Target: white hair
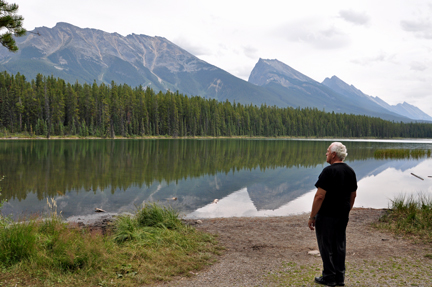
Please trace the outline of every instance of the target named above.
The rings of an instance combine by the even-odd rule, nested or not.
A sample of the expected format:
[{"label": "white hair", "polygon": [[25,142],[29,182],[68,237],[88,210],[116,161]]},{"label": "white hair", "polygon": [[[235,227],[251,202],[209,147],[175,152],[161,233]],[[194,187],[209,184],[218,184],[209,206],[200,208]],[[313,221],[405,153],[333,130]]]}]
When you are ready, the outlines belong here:
[{"label": "white hair", "polygon": [[338,158],[343,161],[346,157],[348,155],[347,150],[345,145],[344,145],[340,142],[334,142],[331,144],[330,151],[331,152],[335,152]]}]

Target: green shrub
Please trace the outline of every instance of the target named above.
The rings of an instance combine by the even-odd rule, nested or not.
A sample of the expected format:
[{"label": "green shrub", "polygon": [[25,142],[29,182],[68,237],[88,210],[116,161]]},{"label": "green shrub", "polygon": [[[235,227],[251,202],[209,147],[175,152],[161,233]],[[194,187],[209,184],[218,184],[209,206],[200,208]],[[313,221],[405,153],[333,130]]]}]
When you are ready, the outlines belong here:
[{"label": "green shrub", "polygon": [[427,241],[432,241],[432,197],[421,194],[417,196],[400,196],[391,201],[391,205],[389,211],[384,216],[380,218],[380,222],[378,226],[392,231],[397,233],[415,236],[423,239]]},{"label": "green shrub", "polygon": [[85,236],[83,233],[76,229],[72,229],[66,227],[57,235],[59,236],[51,238],[50,244],[50,248],[41,249],[38,255],[42,261],[37,262],[41,265],[45,265],[62,272],[67,272],[85,269],[87,270],[95,268],[100,265],[98,261],[100,262],[103,256],[103,252],[99,248],[98,243],[104,245],[102,241],[102,236],[90,238],[89,236]]},{"label": "green shrub", "polygon": [[[33,262],[38,266],[48,267],[58,271],[65,272],[94,267],[92,261],[102,254],[96,250],[90,250],[94,244],[89,242],[85,232],[73,228],[69,228],[59,217],[52,217],[52,218],[38,222],[38,242],[37,255],[33,258]],[[96,238],[92,238],[93,240],[97,240]]]},{"label": "green shrub", "polygon": [[137,221],[140,226],[145,227],[154,227],[171,229],[175,229],[181,226],[181,222],[179,218],[178,219],[179,214],[173,209],[169,207],[160,206],[154,203],[152,204],[145,204],[142,209],[137,212],[135,216]]},{"label": "green shrub", "polygon": [[35,253],[36,241],[35,227],[33,222],[27,222],[23,223],[10,224],[0,229],[0,264],[4,266],[4,267],[8,267],[23,260],[31,257]]},{"label": "green shrub", "polygon": [[171,208],[160,206],[155,203],[151,204],[145,204],[142,208],[138,210],[133,217],[127,215],[118,217],[115,224],[115,232],[113,236],[114,241],[118,243],[138,239],[144,242],[156,242],[158,237],[164,237],[161,230],[178,230],[184,228],[178,216],[178,212]]},{"label": "green shrub", "polygon": [[137,233],[136,235],[138,225],[135,218],[133,218],[127,215],[125,215],[117,218],[115,226],[115,232],[113,236],[114,241],[118,243],[125,242],[123,241],[133,240],[137,238]]},{"label": "green shrub", "polygon": [[137,217],[132,217],[125,215],[126,216],[121,216],[116,219],[115,226],[115,231],[113,235],[113,240],[117,243],[121,243],[127,241],[139,240],[143,243],[153,241],[155,237],[155,234],[159,233],[158,228],[152,227],[146,227],[140,226],[136,218]]}]

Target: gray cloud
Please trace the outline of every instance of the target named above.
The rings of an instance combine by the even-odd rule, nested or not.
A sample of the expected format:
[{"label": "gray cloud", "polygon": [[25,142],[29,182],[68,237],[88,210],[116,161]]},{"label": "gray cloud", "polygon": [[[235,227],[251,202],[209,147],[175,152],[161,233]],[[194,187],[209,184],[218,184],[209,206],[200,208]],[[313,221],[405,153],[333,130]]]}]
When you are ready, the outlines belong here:
[{"label": "gray cloud", "polygon": [[410,65],[410,69],[412,70],[419,71],[423,71],[427,69],[428,67],[424,63],[418,62],[412,62]]},{"label": "gray cloud", "polygon": [[183,49],[196,56],[210,55],[212,53],[206,47],[198,45],[191,43],[188,39],[184,38],[181,37],[174,40],[173,41],[174,43]]},{"label": "gray cloud", "polygon": [[335,26],[321,27],[323,26],[319,19],[314,20],[307,20],[289,24],[284,26],[280,30],[289,41],[295,42],[306,43],[318,49],[338,49],[345,46],[349,45],[350,41],[349,35],[346,34],[334,27]]},{"label": "gray cloud", "polygon": [[349,36],[333,27],[331,27],[324,30],[320,30],[314,33],[312,33],[303,38],[304,41],[309,43],[315,47],[321,49],[335,49],[347,46],[350,42]]},{"label": "gray cloud", "polygon": [[430,21],[420,20],[418,21],[401,21],[401,26],[403,30],[410,32],[422,32],[427,30],[430,29],[431,25]]},{"label": "gray cloud", "polygon": [[247,81],[250,75],[252,70],[253,70],[253,66],[247,66],[249,65],[245,66],[237,67],[236,72],[235,70],[235,75],[238,77],[243,79]]},{"label": "gray cloud", "polygon": [[366,25],[369,23],[370,19],[370,17],[364,12],[356,12],[352,10],[342,10],[340,11],[339,12],[339,16],[346,21],[352,23],[356,25]]},{"label": "gray cloud", "polygon": [[414,33],[414,35],[418,38],[432,39],[432,23],[428,20],[426,20],[422,19],[424,20],[410,21],[401,21],[400,26],[401,24],[401,27],[404,31]]},{"label": "gray cloud", "polygon": [[427,113],[428,113],[427,108],[427,106],[425,106],[425,102],[430,102],[432,101],[432,97],[430,94],[430,89],[429,82],[427,82],[419,81],[423,83],[420,83],[415,86],[413,86],[411,90],[408,90],[404,91],[403,95],[404,99],[410,99],[409,103],[415,105],[423,111]]},{"label": "gray cloud", "polygon": [[248,57],[252,59],[257,59],[257,56],[256,55],[258,51],[256,48],[249,46],[244,46],[243,49],[243,53]]},{"label": "gray cloud", "polygon": [[368,57],[357,59],[351,60],[351,62],[357,64],[365,66],[380,62],[394,62],[392,61],[395,56],[396,55],[386,55],[385,53],[381,52],[381,53],[374,57]]}]

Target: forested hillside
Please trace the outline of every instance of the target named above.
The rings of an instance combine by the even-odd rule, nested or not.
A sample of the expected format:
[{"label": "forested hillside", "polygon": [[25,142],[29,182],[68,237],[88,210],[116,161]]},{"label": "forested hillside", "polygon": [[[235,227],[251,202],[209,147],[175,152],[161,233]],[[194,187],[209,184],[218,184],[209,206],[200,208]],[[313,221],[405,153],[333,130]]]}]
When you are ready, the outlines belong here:
[{"label": "forested hillside", "polygon": [[35,80],[27,81],[25,77],[19,74],[13,75],[3,72],[0,76],[0,128],[12,133],[21,132],[42,136],[58,135],[62,136],[69,135],[107,137],[122,136],[151,136],[155,135],[182,136],[261,136],[352,137],[381,137],[385,138],[398,137],[427,138],[432,136],[432,124],[408,123],[396,123],[366,116],[329,113],[309,108],[299,109],[262,105],[262,106],[234,104],[227,101],[221,102],[196,96],[190,97],[177,92],[155,93],[152,89],[139,87],[133,88],[127,85],[118,85],[113,82],[109,85],[103,84],[70,84],[61,79],[43,76],[39,73]]}]

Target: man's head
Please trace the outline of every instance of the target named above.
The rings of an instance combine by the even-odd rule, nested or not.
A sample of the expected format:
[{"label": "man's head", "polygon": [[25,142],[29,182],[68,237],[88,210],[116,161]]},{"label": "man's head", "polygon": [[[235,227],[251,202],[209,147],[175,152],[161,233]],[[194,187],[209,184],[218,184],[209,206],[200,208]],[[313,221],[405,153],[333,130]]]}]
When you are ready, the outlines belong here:
[{"label": "man's head", "polygon": [[334,142],[328,147],[326,155],[327,159],[327,162],[331,164],[338,161],[344,161],[345,157],[348,155],[347,152],[346,146],[339,142]]}]

